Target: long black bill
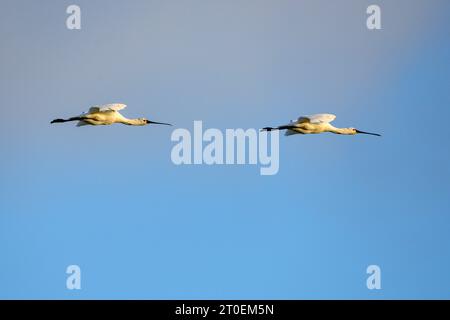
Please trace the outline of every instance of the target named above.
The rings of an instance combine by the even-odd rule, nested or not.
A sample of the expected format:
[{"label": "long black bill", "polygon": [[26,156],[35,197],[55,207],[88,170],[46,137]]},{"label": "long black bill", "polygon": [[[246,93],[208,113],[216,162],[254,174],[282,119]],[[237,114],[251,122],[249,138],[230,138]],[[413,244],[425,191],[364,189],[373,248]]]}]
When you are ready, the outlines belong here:
[{"label": "long black bill", "polygon": [[147,123],[150,124],[156,124],[165,125],[172,126],[172,124],[159,122],[155,122],[153,121],[147,120]]},{"label": "long black bill", "polygon": [[379,134],[375,133],[371,133],[358,130],[356,130],[356,133],[365,134],[377,136],[382,136]]}]

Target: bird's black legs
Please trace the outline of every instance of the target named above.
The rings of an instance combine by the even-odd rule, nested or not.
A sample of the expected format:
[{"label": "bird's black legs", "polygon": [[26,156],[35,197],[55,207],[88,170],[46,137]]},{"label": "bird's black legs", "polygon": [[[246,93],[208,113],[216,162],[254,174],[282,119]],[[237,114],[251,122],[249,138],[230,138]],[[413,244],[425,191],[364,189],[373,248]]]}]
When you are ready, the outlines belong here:
[{"label": "bird's black legs", "polygon": [[296,126],[290,125],[283,125],[285,126],[273,127],[266,127],[261,129],[261,131],[266,131],[279,130],[283,130],[296,128]]},{"label": "bird's black legs", "polygon": [[60,119],[60,118],[52,120],[51,123],[51,124],[56,123],[62,123],[72,121],[78,121],[83,120],[83,117],[71,117],[73,118],[65,119]]}]

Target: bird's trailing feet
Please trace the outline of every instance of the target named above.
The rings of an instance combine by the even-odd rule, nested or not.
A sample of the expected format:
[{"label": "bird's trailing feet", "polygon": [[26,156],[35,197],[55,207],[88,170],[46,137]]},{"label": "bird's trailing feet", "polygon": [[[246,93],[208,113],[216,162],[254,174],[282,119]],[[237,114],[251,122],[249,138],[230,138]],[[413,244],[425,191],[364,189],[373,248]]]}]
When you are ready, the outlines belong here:
[{"label": "bird's trailing feet", "polygon": [[62,118],[55,119],[50,122],[51,124],[56,123],[62,123],[72,121],[79,121],[84,119],[81,117],[71,117],[73,118],[65,119],[60,119]]}]

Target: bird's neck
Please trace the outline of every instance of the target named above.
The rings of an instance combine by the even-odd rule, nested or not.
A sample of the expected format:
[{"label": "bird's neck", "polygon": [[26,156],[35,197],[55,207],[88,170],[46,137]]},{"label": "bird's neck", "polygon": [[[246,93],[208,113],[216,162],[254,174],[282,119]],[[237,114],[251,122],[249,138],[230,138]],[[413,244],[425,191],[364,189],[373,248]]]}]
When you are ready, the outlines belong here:
[{"label": "bird's neck", "polygon": [[145,124],[141,121],[143,120],[137,119],[130,119],[123,117],[122,121],[120,121],[124,124],[129,125],[140,126]]},{"label": "bird's neck", "polygon": [[331,125],[329,125],[328,131],[336,134],[351,135],[355,134],[352,128],[337,128]]}]

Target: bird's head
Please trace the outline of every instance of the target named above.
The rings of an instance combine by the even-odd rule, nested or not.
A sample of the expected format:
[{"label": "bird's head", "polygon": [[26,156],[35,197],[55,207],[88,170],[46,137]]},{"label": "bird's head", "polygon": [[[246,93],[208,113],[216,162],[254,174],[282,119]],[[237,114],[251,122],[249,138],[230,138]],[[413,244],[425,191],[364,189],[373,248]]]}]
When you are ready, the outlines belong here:
[{"label": "bird's head", "polygon": [[140,125],[143,126],[148,124],[149,123],[147,119],[145,118],[139,118],[137,119],[136,120],[136,125]]}]

